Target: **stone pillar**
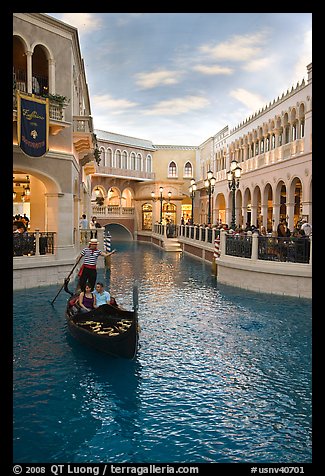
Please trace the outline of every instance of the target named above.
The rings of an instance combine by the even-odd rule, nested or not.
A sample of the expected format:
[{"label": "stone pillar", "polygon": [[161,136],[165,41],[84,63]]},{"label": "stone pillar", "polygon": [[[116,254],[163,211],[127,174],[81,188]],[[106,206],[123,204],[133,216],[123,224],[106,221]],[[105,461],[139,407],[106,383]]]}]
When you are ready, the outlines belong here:
[{"label": "stone pillar", "polygon": [[56,86],[55,81],[55,61],[54,59],[50,59],[48,60],[49,70],[49,93],[51,94],[55,94],[55,90]]},{"label": "stone pillar", "polygon": [[251,259],[253,260],[257,260],[258,258],[258,238],[259,234],[257,233],[253,233],[252,236],[252,252]]},{"label": "stone pillar", "polygon": [[291,232],[293,231],[294,227],[294,203],[289,202],[288,204],[287,202],[287,216],[289,217],[288,222],[288,227]]},{"label": "stone pillar", "polygon": [[273,211],[272,220],[274,220],[273,223],[273,232],[277,230],[277,225],[279,224],[280,210],[280,204],[278,203],[273,202]]},{"label": "stone pillar", "polygon": [[256,226],[257,216],[257,205],[253,204],[255,205],[251,205],[251,225],[252,225]]},{"label": "stone pillar", "polygon": [[27,92],[31,94],[32,92],[32,53],[31,51],[27,51],[26,53],[27,59]]},{"label": "stone pillar", "polygon": [[267,218],[268,206],[267,204],[263,204],[261,205],[261,209],[262,221],[261,226],[263,226],[267,227]]}]

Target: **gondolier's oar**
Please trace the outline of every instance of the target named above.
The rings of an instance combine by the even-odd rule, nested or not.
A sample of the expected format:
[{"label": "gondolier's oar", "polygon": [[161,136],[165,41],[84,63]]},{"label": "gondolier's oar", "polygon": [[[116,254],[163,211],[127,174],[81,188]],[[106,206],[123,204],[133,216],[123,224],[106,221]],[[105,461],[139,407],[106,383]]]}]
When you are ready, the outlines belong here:
[{"label": "gondolier's oar", "polygon": [[62,286],[55,297],[51,302],[51,304],[52,306],[54,302],[62,290],[67,280],[69,280],[69,279],[79,262],[82,257],[81,255],[78,260],[75,264],[67,277],[67,279],[66,277]]},{"label": "gondolier's oar", "polygon": [[138,286],[136,282],[133,287],[133,307],[134,311],[137,311],[138,309]]}]

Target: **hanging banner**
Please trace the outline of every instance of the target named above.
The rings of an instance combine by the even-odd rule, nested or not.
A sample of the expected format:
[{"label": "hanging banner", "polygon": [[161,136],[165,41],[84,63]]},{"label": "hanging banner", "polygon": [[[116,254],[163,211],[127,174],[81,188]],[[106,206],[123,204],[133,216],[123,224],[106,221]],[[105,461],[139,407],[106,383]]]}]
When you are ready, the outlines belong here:
[{"label": "hanging banner", "polygon": [[42,99],[34,97],[34,95],[26,95],[19,91],[17,91],[17,131],[18,145],[26,155],[33,157],[42,157],[48,150],[49,120],[49,103],[48,99]]}]

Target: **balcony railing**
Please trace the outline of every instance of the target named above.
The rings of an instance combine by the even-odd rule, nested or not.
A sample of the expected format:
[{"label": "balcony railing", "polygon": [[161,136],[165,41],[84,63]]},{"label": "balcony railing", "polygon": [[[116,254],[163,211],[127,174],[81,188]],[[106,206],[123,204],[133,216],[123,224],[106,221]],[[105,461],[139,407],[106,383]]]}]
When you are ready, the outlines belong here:
[{"label": "balcony railing", "polygon": [[30,256],[36,256],[50,254],[54,254],[54,238],[55,232],[44,232],[37,231],[33,232],[27,232],[22,234],[18,233],[13,233],[13,257]]},{"label": "balcony railing", "polygon": [[154,180],[155,178],[155,173],[153,172],[148,172],[126,168],[110,167],[101,165],[97,165],[96,168],[96,173],[105,175],[109,175],[125,177],[137,179],[147,179]]},{"label": "balcony railing", "polygon": [[134,207],[127,207],[115,205],[107,205],[103,206],[93,205],[92,208],[92,213],[94,216],[101,217],[116,216],[134,215],[135,211],[134,212]]},{"label": "balcony railing", "polygon": [[[64,113],[64,107],[66,106],[57,103],[51,100],[50,99],[49,108],[49,115],[50,119],[57,121],[63,121],[65,120]],[[17,102],[16,89],[13,89],[13,110],[17,112]],[[24,92],[24,94],[25,94],[32,97],[32,94],[31,94]],[[33,95],[39,98],[44,99],[44,97]]]}]

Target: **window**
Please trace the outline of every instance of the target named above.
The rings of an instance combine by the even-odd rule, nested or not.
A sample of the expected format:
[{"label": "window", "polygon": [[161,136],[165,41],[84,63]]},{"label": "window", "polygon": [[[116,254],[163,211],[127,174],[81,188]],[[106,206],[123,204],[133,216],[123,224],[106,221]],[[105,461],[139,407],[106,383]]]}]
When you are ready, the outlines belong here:
[{"label": "window", "polygon": [[123,151],[122,158],[122,168],[126,169],[128,168],[127,153],[126,151]]},{"label": "window", "polygon": [[303,138],[305,134],[305,124],[303,119],[300,124],[300,137]]},{"label": "window", "polygon": [[106,166],[111,167],[113,166],[112,159],[112,149],[108,149],[107,154],[107,160],[105,164]]},{"label": "window", "polygon": [[170,162],[168,169],[168,177],[177,177],[177,169],[176,165],[174,161]]},{"label": "window", "polygon": [[190,162],[188,162],[185,164],[184,171],[184,177],[192,177],[193,175],[192,170],[192,166]]},{"label": "window", "polygon": [[147,162],[146,171],[148,172],[152,172],[152,159],[151,155],[148,155],[147,158]]},{"label": "window", "polygon": [[131,166],[131,170],[135,170],[135,154],[133,151],[130,156],[131,161],[130,168]]},{"label": "window", "polygon": [[142,169],[141,166],[142,158],[140,154],[137,154],[137,157],[136,170],[140,170],[139,171]]}]

